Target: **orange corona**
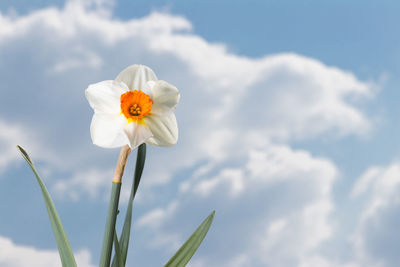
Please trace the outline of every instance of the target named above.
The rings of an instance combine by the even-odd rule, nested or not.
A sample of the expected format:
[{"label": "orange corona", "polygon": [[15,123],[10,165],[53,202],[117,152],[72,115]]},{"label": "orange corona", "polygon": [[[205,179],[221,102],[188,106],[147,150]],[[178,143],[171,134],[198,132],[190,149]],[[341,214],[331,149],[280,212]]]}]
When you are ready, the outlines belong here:
[{"label": "orange corona", "polygon": [[151,115],[151,111],[153,102],[148,95],[139,90],[135,90],[133,91],[129,91],[121,95],[120,99],[121,101],[121,113],[125,116],[128,121],[128,123],[132,122],[143,123],[143,118],[148,115]]}]

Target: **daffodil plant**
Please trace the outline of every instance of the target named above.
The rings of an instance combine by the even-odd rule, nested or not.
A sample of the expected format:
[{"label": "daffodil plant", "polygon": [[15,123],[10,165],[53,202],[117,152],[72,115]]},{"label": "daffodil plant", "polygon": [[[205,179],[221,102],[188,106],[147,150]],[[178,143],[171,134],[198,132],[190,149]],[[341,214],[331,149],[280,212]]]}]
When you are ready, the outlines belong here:
[{"label": "daffodil plant", "polygon": [[[108,80],[90,85],[86,90],[86,97],[94,112],[90,128],[91,137],[94,144],[106,148],[122,147],[112,181],[112,187],[99,267],[118,267],[125,266],[127,257],[132,219],[132,211],[133,203],[141,178],[144,166],[146,153],[146,144],[162,147],[167,147],[176,144],[178,139],[178,128],[174,111],[180,99],[180,94],[176,87],[164,81],[158,79],[151,69],[142,65],[132,65],[121,72],[115,80]],[[63,266],[68,267],[76,266],[74,256],[56,209],[47,188],[38,174],[27,152],[18,145],[18,148],[34,173],[42,191]],[[115,227],[117,218],[120,192],[122,184],[122,179],[126,163],[131,150],[137,149],[137,156],[134,177],[122,231],[118,238]],[[214,210],[202,223],[182,246],[164,266],[173,267],[177,266],[182,267],[187,264],[205,237],[214,217]]]}]

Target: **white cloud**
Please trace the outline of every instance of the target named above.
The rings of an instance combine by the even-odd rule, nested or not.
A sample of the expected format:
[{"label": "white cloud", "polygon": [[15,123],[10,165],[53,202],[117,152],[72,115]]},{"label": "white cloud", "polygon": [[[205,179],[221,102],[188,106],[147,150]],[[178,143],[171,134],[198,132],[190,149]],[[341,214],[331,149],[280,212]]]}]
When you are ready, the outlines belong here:
[{"label": "white cloud", "polygon": [[204,197],[206,197],[213,192],[216,187],[225,185],[230,187],[230,191],[231,195],[235,195],[241,193],[244,189],[244,181],[243,172],[239,169],[223,169],[217,176],[209,179],[203,179],[196,185],[194,189],[196,192]]},{"label": "white cloud", "polygon": [[[235,255],[231,258],[226,260],[228,261],[227,262],[226,266],[237,267],[244,267],[242,266],[249,267],[253,266],[249,264],[250,260],[247,254],[241,254],[239,255]],[[206,266],[210,263],[206,260],[201,258],[195,257],[189,262],[188,266],[193,267],[201,267]]]},{"label": "white cloud", "polygon": [[100,191],[106,186],[111,184],[111,180],[113,176],[113,172],[110,170],[106,170],[88,169],[90,170],[79,171],[73,174],[73,177],[66,179],[61,179],[56,181],[53,186],[55,192],[57,197],[68,197],[76,201],[80,199],[81,195],[88,195],[92,199],[96,199]]},{"label": "white cloud", "polygon": [[34,153],[40,150],[42,153],[41,157],[34,158],[40,160],[45,159],[51,162],[50,156],[49,152],[45,149],[41,149],[40,143],[40,139],[33,133],[29,131],[29,128],[17,123],[12,123],[0,118],[0,174],[6,170],[8,166],[9,167],[16,164],[18,162],[24,161],[18,150],[16,146],[19,145],[23,147],[29,151]]},{"label": "white cloud", "polygon": [[78,50],[75,58],[66,58],[66,59],[55,64],[51,69],[52,71],[57,72],[64,72],[70,69],[72,69],[82,67],[86,67],[90,68],[99,69],[103,64],[101,58],[97,55],[89,51],[80,51]]},{"label": "white cloud", "polygon": [[[162,208],[156,208],[144,214],[143,216],[139,218],[135,224],[135,227],[140,231],[143,229],[151,229],[151,233],[158,232],[165,223],[170,220],[173,215],[179,207],[179,202],[173,201],[164,209]],[[175,233],[165,233],[153,236],[152,234],[152,239],[147,242],[146,246],[153,248],[158,248],[162,247],[167,248],[167,252],[173,253],[179,248],[180,244],[180,238],[179,234]]]},{"label": "white cloud", "polygon": [[[61,261],[57,250],[43,249],[38,249],[34,247],[15,244],[11,239],[0,236],[0,266],[15,267],[23,267],[30,266],[34,267],[51,266],[61,266]],[[75,258],[78,266],[87,267],[94,267],[95,265],[91,263],[91,253],[87,250],[81,250],[75,253]]]},{"label": "white cloud", "polygon": [[364,266],[397,266],[400,259],[395,248],[399,247],[400,243],[400,235],[398,230],[398,226],[400,207],[400,162],[394,162],[387,166],[373,166],[366,170],[353,187],[352,197],[356,200],[362,199],[360,214],[353,237],[353,241],[357,258]]},{"label": "white cloud", "polygon": [[155,209],[147,213],[143,216],[137,221],[137,227],[149,227],[155,229],[159,227],[163,224],[165,220],[170,219],[168,216],[175,212],[178,207],[179,206],[177,202],[171,202],[165,210],[160,208]]},{"label": "white cloud", "polygon": [[358,267],[363,266],[356,263],[342,263],[333,261],[330,259],[323,258],[323,257],[316,256],[304,260],[299,267]]},{"label": "white cloud", "polygon": [[0,120],[0,149],[2,152],[0,155],[0,173],[4,171],[6,167],[18,160],[18,154],[16,146],[21,139],[26,139],[23,136],[23,132],[18,126],[10,125]]}]

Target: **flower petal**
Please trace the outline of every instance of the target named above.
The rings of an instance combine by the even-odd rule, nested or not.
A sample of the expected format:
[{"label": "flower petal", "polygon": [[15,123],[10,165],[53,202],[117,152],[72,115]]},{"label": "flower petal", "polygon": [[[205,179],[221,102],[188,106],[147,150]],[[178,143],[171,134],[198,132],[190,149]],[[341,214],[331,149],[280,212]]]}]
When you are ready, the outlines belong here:
[{"label": "flower petal", "polygon": [[178,130],[176,118],[173,112],[168,115],[164,116],[152,115],[145,118],[146,123],[154,136],[150,138],[145,142],[149,144],[162,147],[167,146],[171,146],[177,143],[178,135]]},{"label": "flower petal", "polygon": [[143,90],[145,87],[147,82],[150,81],[157,81],[157,78],[153,71],[148,67],[143,65],[132,65],[123,70],[117,77],[115,80],[124,82],[129,88],[131,90]]},{"label": "flower petal", "polygon": [[120,147],[129,143],[128,137],[126,135],[123,130],[124,125],[126,124],[126,120],[123,115],[116,114],[95,113],[92,119],[90,130],[93,143],[101,147],[109,148]]},{"label": "flower petal", "polygon": [[180,95],[178,89],[174,86],[164,81],[160,80],[160,81],[155,82],[151,89],[151,95],[153,102],[152,113],[158,115],[166,115],[174,110],[180,99]]},{"label": "flower petal", "polygon": [[116,114],[120,114],[120,96],[124,93],[129,90],[128,86],[122,82],[117,82],[112,80],[103,81],[98,83],[89,85],[85,92],[86,97],[90,105],[95,111],[97,113]]},{"label": "flower petal", "polygon": [[132,122],[125,125],[124,130],[125,133],[129,140],[129,144],[132,150],[134,149],[147,140],[153,135],[149,128],[145,125],[138,123]]}]

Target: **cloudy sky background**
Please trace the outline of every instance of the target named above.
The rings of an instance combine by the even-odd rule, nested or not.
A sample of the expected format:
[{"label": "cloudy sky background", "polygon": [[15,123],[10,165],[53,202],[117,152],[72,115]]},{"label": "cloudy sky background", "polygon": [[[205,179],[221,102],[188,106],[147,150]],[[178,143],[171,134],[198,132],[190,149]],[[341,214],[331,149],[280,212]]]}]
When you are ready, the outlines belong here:
[{"label": "cloudy sky background", "polygon": [[[180,133],[178,145],[167,149],[149,147],[145,169],[134,208],[134,226],[127,266],[162,266],[202,220],[215,208],[217,213],[210,232],[189,266],[348,267],[374,266],[381,267],[397,266],[399,259],[400,234],[398,227],[400,220],[400,107],[400,68],[399,4],[395,2],[349,1],[241,1],[119,1],[83,0],[53,1],[18,1],[4,0],[0,5],[0,266],[60,266],[58,253],[39,188],[31,172],[15,148],[20,143],[32,156],[53,197],[80,267],[96,266],[99,260],[112,174],[120,150],[98,148],[91,143],[89,128],[92,112],[83,93],[89,84],[113,78],[128,65],[141,63],[150,66],[159,78],[177,86],[181,93],[181,101],[176,111]],[[121,210],[125,211],[135,160],[134,152],[128,163],[123,186]]]}]

